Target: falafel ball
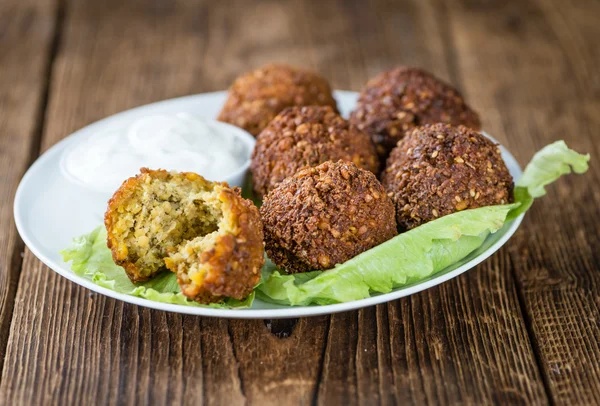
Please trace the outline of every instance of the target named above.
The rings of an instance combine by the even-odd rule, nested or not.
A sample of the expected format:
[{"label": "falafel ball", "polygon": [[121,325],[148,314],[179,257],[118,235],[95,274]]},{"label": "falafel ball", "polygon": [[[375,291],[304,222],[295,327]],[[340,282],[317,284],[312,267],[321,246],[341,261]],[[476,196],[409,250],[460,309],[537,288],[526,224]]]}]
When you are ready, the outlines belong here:
[{"label": "falafel ball", "polygon": [[329,105],[337,112],[336,102],[332,95],[332,91],[326,79],[314,72],[285,65],[277,64],[270,64],[238,77],[230,87],[228,97],[219,115],[218,120],[230,123],[244,129],[256,137],[277,114],[287,107],[294,106],[319,105]]},{"label": "falafel ball", "polygon": [[226,183],[211,182],[196,174],[187,172],[180,173],[142,168],[140,174],[125,181],[110,200],[105,216],[105,224],[107,231],[107,246],[111,249],[114,262],[124,268],[129,278],[134,282],[145,281],[166,268],[176,273],[183,295],[201,303],[219,302],[226,296],[242,300],[251,292],[260,279],[260,271],[264,261],[263,233],[258,210],[251,202],[241,197],[238,188],[231,189]]},{"label": "falafel ball", "polygon": [[284,179],[293,175],[301,169],[330,161],[346,160],[352,162],[359,167],[378,174],[379,164],[377,154],[369,136],[352,126],[329,106],[288,107],[274,118],[259,135],[254,149],[250,168],[253,175],[254,191],[261,197],[265,195]]},{"label": "falafel ball", "polygon": [[290,273],[329,269],[352,258],[361,253],[397,235],[394,205],[373,173],[359,168],[350,162],[340,160],[336,163],[329,161],[315,167],[306,168],[287,178],[267,195],[260,210],[264,229],[266,250],[269,257],[276,265]]},{"label": "falafel ball", "polygon": [[384,72],[369,80],[361,92],[358,100],[356,109],[351,113],[350,122],[357,125],[359,129],[366,131],[372,138],[383,163],[390,152],[407,131],[415,127],[427,124],[443,123],[455,125],[464,125],[479,131],[481,126],[478,114],[473,111],[465,102],[459,91],[423,69],[407,67],[399,67]]},{"label": "falafel ball", "polygon": [[455,127],[450,125],[438,123],[413,129],[398,144],[388,159],[387,166],[382,175],[382,183],[396,206],[396,216],[399,228],[408,230],[435,219],[458,211],[492,205],[509,203],[513,201],[513,180],[502,158],[498,145],[476,131],[464,126]]}]

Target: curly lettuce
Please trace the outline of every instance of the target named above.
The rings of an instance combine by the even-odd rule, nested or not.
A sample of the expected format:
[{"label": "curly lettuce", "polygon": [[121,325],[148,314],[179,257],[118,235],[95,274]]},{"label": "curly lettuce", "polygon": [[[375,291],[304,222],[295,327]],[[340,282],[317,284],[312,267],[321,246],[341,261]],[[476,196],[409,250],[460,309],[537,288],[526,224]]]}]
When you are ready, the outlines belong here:
[{"label": "curly lettuce", "polygon": [[421,225],[326,271],[317,271],[306,274],[288,275],[278,270],[271,264],[265,267],[264,282],[257,288],[258,296],[262,300],[279,304],[296,306],[315,304],[319,305],[345,302],[367,298],[376,293],[387,293],[393,290],[425,279],[460,261],[483,245],[488,235],[497,231],[507,222],[525,212],[531,205],[534,199],[545,194],[544,187],[569,172],[584,173],[588,168],[589,155],[583,155],[569,149],[563,141],[558,141],[540,150],[533,158],[516,184],[515,193],[515,203],[511,204],[485,207],[458,212]]}]

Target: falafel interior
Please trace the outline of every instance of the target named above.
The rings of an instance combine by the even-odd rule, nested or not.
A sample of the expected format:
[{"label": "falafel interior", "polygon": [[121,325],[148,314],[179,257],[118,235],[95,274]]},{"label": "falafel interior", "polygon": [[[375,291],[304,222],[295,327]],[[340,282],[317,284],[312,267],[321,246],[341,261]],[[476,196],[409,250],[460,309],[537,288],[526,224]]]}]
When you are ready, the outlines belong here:
[{"label": "falafel interior", "polygon": [[220,208],[222,214],[218,221],[218,230],[183,243],[180,249],[165,259],[166,266],[176,274],[183,293],[194,300],[205,303],[219,301],[224,297],[230,297],[241,300],[250,294],[259,281],[264,260],[263,231],[258,210],[251,201],[241,198],[238,190],[233,190],[227,187],[215,186],[215,193],[204,197],[209,204]]},{"label": "falafel interior", "polygon": [[[241,299],[251,292],[259,277],[262,264],[262,252],[251,253],[246,267],[242,264],[235,264],[238,259],[234,251],[238,249],[236,238],[240,235],[239,218],[241,210],[234,211],[228,200],[245,200],[225,184],[209,182],[195,173],[170,173],[162,170],[154,171],[143,168],[140,175],[127,180],[111,199],[105,217],[105,223],[108,234],[108,246],[112,251],[114,261],[125,269],[128,276],[134,283],[147,280],[167,267],[176,273],[184,295],[204,303],[219,301],[223,295]],[[241,280],[230,280],[214,263],[214,255],[220,255],[242,271],[233,275]],[[252,225],[259,230],[255,232],[262,242],[260,223],[254,221]],[[243,213],[245,219],[249,214]]]}]

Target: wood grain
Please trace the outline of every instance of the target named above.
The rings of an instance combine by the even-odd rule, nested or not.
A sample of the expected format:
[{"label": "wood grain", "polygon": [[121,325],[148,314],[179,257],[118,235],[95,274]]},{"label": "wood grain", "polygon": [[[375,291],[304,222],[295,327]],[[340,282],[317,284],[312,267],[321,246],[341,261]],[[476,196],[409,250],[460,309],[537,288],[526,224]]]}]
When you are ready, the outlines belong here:
[{"label": "wood grain", "polygon": [[[453,1],[451,20],[456,40],[456,51],[469,96],[494,114],[485,114],[491,119],[485,126],[516,154],[522,164],[538,149],[554,140],[563,139],[576,150],[590,152],[595,159],[600,151],[596,139],[600,126],[598,114],[600,96],[598,76],[591,71],[600,64],[600,52],[590,39],[600,37],[600,26],[591,22],[590,15],[598,15],[600,7],[597,3],[582,1],[573,2],[543,1],[525,4],[519,1],[504,2],[493,9],[465,1],[458,5]],[[531,336],[550,398],[555,404],[596,404],[600,402],[600,306],[599,241],[600,194],[597,188],[589,186],[599,184],[599,173],[592,161],[591,171],[584,176],[573,176],[549,187],[547,196],[535,203],[527,215],[522,227],[508,246],[511,262]],[[485,80],[493,75],[496,80]]]},{"label": "wood grain", "polygon": [[[595,188],[600,174],[593,165],[589,175],[560,182],[532,209],[518,234],[507,246],[477,268],[434,289],[391,303],[342,314],[297,320],[246,321],[199,318],[149,310],[109,299],[81,288],[47,269],[27,249],[24,256],[0,388],[0,404],[387,404],[598,404],[599,373],[598,223],[600,192]],[[600,148],[593,138],[598,131],[598,48],[593,40],[599,29],[590,16],[598,5],[581,0],[569,5],[556,1],[368,1],[184,1],[111,0],[104,2],[69,0],[64,3],[64,20],[49,83],[49,96],[40,148],[42,152],[71,132],[97,119],[142,104],[177,96],[225,88],[237,74],[275,60],[315,68],[331,79],[334,88],[358,90],[368,77],[397,64],[419,65],[458,85],[483,117],[485,128],[510,148],[522,163],[549,140],[563,138],[575,148],[597,154]],[[18,106],[34,111],[41,103],[33,90],[43,87],[43,55],[37,65],[15,73],[31,92]],[[12,189],[29,155],[11,153]],[[35,134],[35,124],[22,121],[16,131]],[[14,45],[2,43],[5,28],[0,23],[0,48],[14,52]],[[9,231],[8,252],[15,252],[14,231]],[[32,136],[19,141],[29,152]],[[7,56],[0,53],[0,73],[5,68]],[[0,74],[0,101],[6,84]],[[47,19],[55,11],[49,3]]]},{"label": "wood grain", "polygon": [[[392,304],[380,306],[377,312],[367,309],[354,314],[332,316],[318,399],[318,403],[369,404],[382,403],[437,404],[546,403],[546,395],[519,306],[507,251],[503,250],[493,258],[497,261],[494,266],[489,262],[442,286]],[[446,19],[445,8],[434,2],[404,2],[400,8],[383,2],[367,9],[355,7],[350,14],[354,15],[359,38],[370,38],[372,44],[363,44],[361,48],[364,55],[365,73],[402,63],[421,66],[454,83],[461,84],[448,36],[450,28]],[[382,55],[378,53],[380,44],[388,45]],[[360,87],[359,83],[351,83],[351,88]]]},{"label": "wood grain", "polygon": [[[296,322],[273,320],[266,323],[260,320],[247,321],[237,320],[229,321],[236,356],[239,361],[240,373],[246,398],[250,404],[311,404],[318,386],[324,339],[329,327],[328,317],[300,319]],[[287,332],[279,337],[272,333],[274,325],[288,324],[282,330]]]},{"label": "wood grain", "polygon": [[[287,387],[280,385],[275,373],[270,390],[259,375],[264,370],[281,371],[273,368],[274,359],[261,365],[248,352],[260,347],[263,341],[276,343],[279,339],[270,333],[262,321],[231,324],[227,321],[173,315],[124,304],[89,292],[58,276],[44,266],[27,249],[22,272],[24,282],[17,294],[12,335],[7,348],[6,378],[0,386],[0,403],[17,404],[149,404],[198,404],[242,404],[249,398],[261,399],[273,394],[311,401],[319,372],[323,338],[329,320],[323,319],[319,328],[305,320],[293,329],[303,334],[283,345],[267,346],[261,356],[276,355],[275,348],[297,363],[287,362],[290,371]],[[214,6],[209,2],[120,2],[94,3],[75,1],[66,3],[63,36],[53,69],[46,124],[41,145],[42,152],[74,130],[103,117],[134,106],[186,94],[225,88],[232,79],[220,58],[254,64],[234,46],[227,49],[233,54],[223,54],[223,43],[229,43],[227,27],[235,25],[229,18],[230,6]],[[263,18],[260,9],[250,14],[247,28],[254,27],[257,18]],[[275,1],[261,8],[279,12]],[[245,2],[237,2],[232,9],[245,10]],[[296,348],[304,349],[306,357],[297,357]],[[239,32],[240,42],[249,41]],[[252,342],[255,348],[245,346],[246,341]],[[296,49],[289,47],[288,54],[293,55]],[[314,342],[319,349],[312,355]]]},{"label": "wood grain", "polygon": [[16,232],[13,217],[13,201],[18,182],[37,150],[41,128],[53,40],[55,36],[57,15],[55,0],[33,1],[19,1],[7,0],[0,2],[0,209],[0,370],[3,362],[21,264],[24,246]]},{"label": "wood grain", "polygon": [[[22,272],[21,285],[16,297],[11,337],[7,346],[6,362],[0,387],[0,404],[71,404],[196,403],[219,404],[224,401],[238,405],[243,397],[237,372],[237,367],[225,320],[214,321],[157,312],[117,302],[91,293],[58,276],[35,259],[30,251],[26,251]],[[204,4],[187,2],[74,2],[66,4],[62,39],[53,69],[46,123],[41,150],[45,149],[74,130],[104,116],[144,103],[194,92],[208,91],[225,86],[206,79],[205,55],[210,45],[205,34],[210,16]],[[214,14],[224,13],[224,8],[216,8]]]}]

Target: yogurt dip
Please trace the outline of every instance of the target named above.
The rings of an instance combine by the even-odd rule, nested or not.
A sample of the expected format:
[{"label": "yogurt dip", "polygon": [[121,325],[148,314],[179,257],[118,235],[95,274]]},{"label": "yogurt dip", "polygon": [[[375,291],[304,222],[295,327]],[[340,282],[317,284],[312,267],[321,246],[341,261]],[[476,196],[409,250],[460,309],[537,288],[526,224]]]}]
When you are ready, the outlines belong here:
[{"label": "yogurt dip", "polygon": [[240,186],[249,163],[250,156],[254,143],[253,137],[238,128],[221,122],[200,120],[187,113],[176,113],[172,114],[156,114],[143,117],[122,126],[100,131],[69,146],[62,155],[61,166],[64,173],[71,180],[100,192],[114,192],[124,180],[139,173],[140,167],[195,172],[211,181],[227,181],[232,185]]}]

